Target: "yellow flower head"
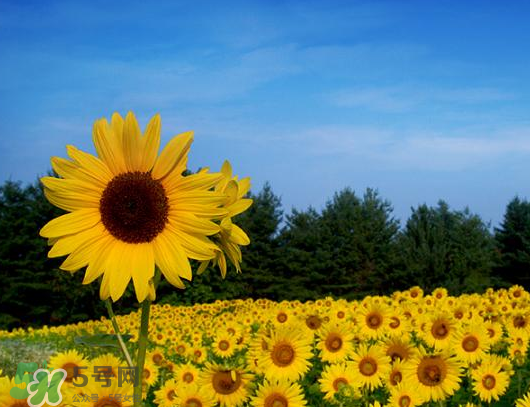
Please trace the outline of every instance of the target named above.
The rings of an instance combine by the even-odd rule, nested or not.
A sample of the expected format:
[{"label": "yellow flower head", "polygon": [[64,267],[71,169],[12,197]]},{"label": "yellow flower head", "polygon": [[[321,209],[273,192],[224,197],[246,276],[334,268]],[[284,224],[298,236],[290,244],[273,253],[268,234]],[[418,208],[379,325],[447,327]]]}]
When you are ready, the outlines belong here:
[{"label": "yellow flower head", "polygon": [[[154,115],[143,134],[134,115],[129,112],[124,119],[115,112],[109,125],[106,119],[97,120],[92,131],[97,156],[86,153],[72,146],[67,146],[68,159],[52,157],[52,165],[59,178],[43,176],[44,193],[51,203],[69,212],[49,222],[39,232],[53,245],[48,257],[68,256],[61,265],[62,269],[72,272],[87,267],[83,283],[88,284],[102,276],[100,295],[102,299],[119,300],[132,279],[138,301],[155,298],[153,280],[156,265],[168,281],[176,287],[185,288],[182,279],[191,280],[192,274],[189,259],[207,261],[219,255],[220,247],[208,238],[221,232],[222,224],[226,225],[233,211],[227,200],[232,192],[228,187],[220,191],[217,185],[227,177],[221,173],[210,174],[204,171],[183,177],[193,136],[192,132],[183,133],[173,138],[159,154],[160,140],[160,116]],[[242,234],[235,231],[230,236]]]}]

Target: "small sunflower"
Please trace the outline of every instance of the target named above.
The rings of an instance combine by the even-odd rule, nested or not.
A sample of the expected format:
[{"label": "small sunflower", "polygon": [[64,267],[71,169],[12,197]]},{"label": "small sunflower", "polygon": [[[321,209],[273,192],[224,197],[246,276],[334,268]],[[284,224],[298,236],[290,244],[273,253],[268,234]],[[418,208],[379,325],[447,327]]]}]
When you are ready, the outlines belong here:
[{"label": "small sunflower", "polygon": [[209,397],[213,398],[223,406],[230,407],[236,407],[242,405],[250,396],[249,386],[252,378],[252,375],[239,368],[229,368],[214,364],[207,364],[201,375],[200,380],[198,383],[202,391]]},{"label": "small sunflower", "polygon": [[328,400],[332,400],[337,392],[338,392],[342,386],[356,386],[355,377],[351,369],[349,369],[347,363],[336,363],[325,367],[321,377],[319,380],[321,392],[325,393],[324,399]]},{"label": "small sunflower", "polygon": [[178,385],[176,381],[172,379],[166,381],[160,389],[154,392],[155,396],[155,401],[158,407],[172,407],[176,404],[177,400],[177,389]]},{"label": "small sunflower", "polygon": [[265,373],[265,377],[269,379],[288,380],[297,380],[304,375],[308,371],[311,364],[309,360],[313,355],[311,351],[311,346],[312,340],[306,337],[301,330],[287,328],[279,328],[275,331],[271,333],[271,337],[267,342],[267,349],[263,354],[258,363],[260,370]]},{"label": "small sunflower", "polygon": [[387,406],[392,407],[413,407],[421,405],[423,402],[423,400],[414,389],[406,386],[402,384],[400,384],[390,389],[390,397]]},{"label": "small sunflower", "polygon": [[200,369],[195,366],[191,363],[182,364],[177,366],[174,370],[174,374],[173,375],[180,387],[185,387],[197,384],[200,374]]},{"label": "small sunflower", "polygon": [[490,346],[490,341],[487,334],[487,331],[482,324],[475,323],[467,327],[462,327],[458,329],[453,338],[453,342],[451,348],[459,360],[468,364],[475,363],[484,357]]},{"label": "small sunflower", "polygon": [[353,350],[353,335],[347,324],[341,323],[343,324],[328,323],[323,328],[319,335],[319,340],[317,343],[317,347],[320,351],[321,355],[321,360],[325,362],[335,363],[344,361],[349,357]]},{"label": "small sunflower", "polygon": [[404,374],[404,378],[410,386],[414,387],[426,401],[438,401],[450,396],[456,392],[460,386],[461,379],[460,376],[461,366],[455,358],[444,353],[428,354],[422,349],[419,353],[403,365]]},{"label": "small sunflower", "polygon": [[385,305],[372,301],[368,301],[364,306],[359,307],[358,312],[358,323],[360,327],[360,334],[370,339],[376,339],[384,336],[387,328],[387,322],[389,311]]},{"label": "small sunflower", "polygon": [[482,401],[490,402],[493,400],[498,400],[506,391],[510,382],[509,375],[505,372],[501,371],[498,365],[485,362],[483,362],[480,366],[473,370],[471,374],[473,381],[473,387],[474,391]]},{"label": "small sunflower", "polygon": [[292,383],[288,381],[270,381],[266,380],[263,384],[258,387],[256,394],[252,399],[251,404],[254,407],[302,407],[306,406],[307,402],[304,397],[304,393],[301,386],[297,383]]},{"label": "small sunflower", "polygon": [[213,353],[217,356],[223,358],[228,358],[233,356],[238,347],[235,337],[231,334],[225,331],[219,333],[215,336],[214,340],[211,346]]},{"label": "small sunflower", "polygon": [[382,385],[384,378],[386,378],[391,368],[391,362],[389,357],[385,355],[384,351],[379,345],[369,346],[365,344],[361,344],[357,350],[353,353],[352,360],[349,364],[355,377],[355,382],[361,387],[366,387],[370,390],[374,389]]},{"label": "small sunflower", "polygon": [[[221,219],[223,230],[228,229],[230,207],[227,203],[227,194],[233,194],[232,189],[224,191],[213,190],[226,175],[202,172],[183,177],[193,136],[191,132],[181,134],[172,139],[158,156],[160,137],[160,118],[157,114],[150,121],[143,135],[134,114],[130,113],[124,119],[115,112],[110,124],[103,118],[94,124],[93,136],[97,157],[79,150],[72,146],[67,146],[68,159],[52,157],[52,166],[60,178],[43,177],[44,193],[51,203],[69,212],[47,223],[40,232],[53,246],[48,255],[54,257],[68,256],[60,268],[72,272],[87,266],[83,284],[89,284],[101,276],[100,297],[118,301],[132,279],[138,302],[155,296],[152,280],[156,264],[170,284],[184,289],[183,279],[191,280],[192,274],[189,259],[208,261],[218,256],[220,250],[234,250],[228,245],[219,247],[207,237],[221,233],[221,226],[213,221]],[[228,236],[231,245],[233,236],[242,237],[235,225]]]}]

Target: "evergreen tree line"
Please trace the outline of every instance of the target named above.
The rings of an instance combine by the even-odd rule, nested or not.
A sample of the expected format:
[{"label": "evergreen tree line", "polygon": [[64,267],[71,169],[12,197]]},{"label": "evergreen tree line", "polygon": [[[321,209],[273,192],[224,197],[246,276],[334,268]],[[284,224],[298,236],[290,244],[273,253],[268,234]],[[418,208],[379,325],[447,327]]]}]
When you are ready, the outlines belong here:
[{"label": "evergreen tree line", "polygon": [[[353,299],[367,295],[384,294],[418,285],[427,291],[443,285],[454,295],[470,292],[480,292],[489,287],[498,287],[519,284],[530,290],[530,202],[516,197],[508,203],[502,224],[493,230],[477,215],[466,209],[462,211],[452,210],[443,200],[433,207],[422,204],[413,209],[403,228],[393,216],[391,204],[372,189],[367,189],[361,197],[348,188],[336,193],[321,211],[311,208],[284,213],[280,199],[273,191],[268,183],[257,194],[250,193],[255,202],[248,211],[238,216],[234,221],[248,232],[252,244],[243,248],[242,274],[231,270],[223,281],[217,269],[208,269],[203,275],[197,275],[186,290],[175,289],[162,280],[157,291],[158,303],[187,304],[237,298],[268,298],[276,300],[306,300],[329,296]],[[57,269],[63,259],[49,259],[47,241],[39,236],[39,229],[51,219],[64,213],[46,201],[40,183],[24,186],[18,182],[6,181],[0,188],[0,277],[0,328],[10,328],[14,326],[68,323],[105,315],[105,306],[99,299],[99,284],[82,285],[83,271],[71,274]],[[117,307],[121,311],[136,309],[134,294],[129,290]]]}]

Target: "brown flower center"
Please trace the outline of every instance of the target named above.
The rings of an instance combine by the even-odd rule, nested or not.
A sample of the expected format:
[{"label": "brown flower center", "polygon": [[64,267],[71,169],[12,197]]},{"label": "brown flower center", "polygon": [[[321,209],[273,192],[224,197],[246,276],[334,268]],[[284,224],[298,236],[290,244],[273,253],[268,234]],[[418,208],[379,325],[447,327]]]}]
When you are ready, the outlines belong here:
[{"label": "brown flower center", "polygon": [[417,368],[417,375],[420,382],[427,386],[436,386],[442,382],[446,378],[447,371],[445,363],[441,357],[437,356],[426,356],[420,363]]},{"label": "brown flower center", "polygon": [[513,322],[513,326],[516,328],[521,328],[525,327],[526,323],[526,321],[524,317],[519,315],[519,316],[514,317]]},{"label": "brown flower center", "polygon": [[230,346],[229,342],[225,340],[221,340],[218,345],[219,349],[223,351],[229,350]]},{"label": "brown flower center", "polygon": [[327,350],[333,353],[338,352],[342,347],[343,341],[341,337],[337,334],[336,333],[332,333],[327,336],[327,337],[325,341],[325,345]]},{"label": "brown flower center", "polygon": [[278,322],[283,323],[287,321],[288,317],[284,312],[280,312],[277,316],[276,318]]},{"label": "brown flower center", "polygon": [[370,312],[372,313],[367,314],[365,321],[369,328],[373,329],[377,329],[378,328],[382,325],[382,317],[379,313],[375,312]]},{"label": "brown flower center", "polygon": [[287,399],[284,395],[277,393],[273,393],[266,397],[264,404],[265,407],[288,407],[289,404]]},{"label": "brown flower center", "polygon": [[201,401],[199,399],[192,397],[193,398],[186,399],[186,400],[183,407],[202,407],[203,405]]},{"label": "brown flower center", "polygon": [[308,317],[307,317],[305,322],[309,329],[315,330],[319,329],[322,324],[322,320],[317,316],[316,315],[312,315]]},{"label": "brown flower center", "polygon": [[169,204],[165,191],[160,181],[152,179],[150,173],[136,171],[118,175],[109,182],[100,199],[100,212],[102,221],[105,227],[115,238],[128,243],[144,243],[152,241],[164,228],[168,220]]},{"label": "brown flower center", "polygon": [[168,400],[172,401],[176,396],[176,392],[174,390],[170,390],[167,394],[167,396]]},{"label": "brown flower center", "polygon": [[332,384],[333,388],[335,391],[339,391],[340,387],[345,386],[346,386],[349,384],[347,380],[345,378],[341,377],[340,377],[336,379],[335,379]]},{"label": "brown flower center", "polygon": [[474,336],[467,336],[462,340],[462,345],[463,349],[467,352],[473,352],[478,349],[479,345],[479,343],[478,339]]},{"label": "brown flower center", "polygon": [[411,398],[407,395],[402,395],[398,400],[398,405],[401,407],[409,407],[411,404]]},{"label": "brown flower center", "polygon": [[401,323],[399,318],[397,317],[392,317],[390,318],[392,322],[389,323],[389,326],[393,329],[397,329],[400,325]]},{"label": "brown flower center", "polygon": [[182,377],[182,380],[187,383],[192,383],[194,379],[194,375],[190,372],[185,372]]},{"label": "brown flower center", "polygon": [[435,339],[445,339],[449,334],[449,327],[446,321],[444,320],[438,320],[433,323],[433,324],[431,328],[431,333]]},{"label": "brown flower center", "polygon": [[484,376],[482,380],[482,384],[487,390],[491,390],[495,387],[496,383],[496,380],[494,376],[487,374],[489,375]]},{"label": "brown flower center", "polygon": [[75,369],[79,367],[78,366],[77,364],[68,362],[61,367],[67,372],[67,376],[65,379],[66,382],[72,382],[76,374],[79,375],[81,371],[80,369]]},{"label": "brown flower center", "polygon": [[391,385],[395,386],[399,384],[402,380],[402,373],[399,371],[392,371],[390,375],[390,381]]},{"label": "brown flower center", "polygon": [[113,398],[107,397],[102,397],[104,398],[99,398],[97,402],[94,405],[94,407],[120,407],[122,406],[121,402],[120,402]]},{"label": "brown flower center", "polygon": [[377,363],[373,358],[369,357],[364,357],[359,363],[359,371],[365,376],[370,376],[374,375],[377,371]]},{"label": "brown flower center", "polygon": [[212,378],[212,384],[215,392],[221,394],[226,395],[234,393],[240,387],[241,383],[241,375],[235,371],[235,380],[233,380],[231,371],[227,370],[223,370],[215,373]]},{"label": "brown flower center", "polygon": [[271,358],[274,364],[281,367],[285,367],[290,365],[293,361],[295,357],[295,352],[293,348],[290,344],[283,342],[276,344],[273,348],[271,352]]}]

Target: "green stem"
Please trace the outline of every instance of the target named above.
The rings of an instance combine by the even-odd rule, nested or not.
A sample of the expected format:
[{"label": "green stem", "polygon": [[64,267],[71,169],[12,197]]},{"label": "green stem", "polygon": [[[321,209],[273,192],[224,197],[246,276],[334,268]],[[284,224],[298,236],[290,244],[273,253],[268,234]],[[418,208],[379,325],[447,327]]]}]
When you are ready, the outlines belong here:
[{"label": "green stem", "polygon": [[134,407],[142,407],[142,387],[144,366],[148,339],[149,315],[150,311],[151,301],[147,299],[143,301],[141,308],[141,322],[138,343],[137,368],[138,379],[137,384],[134,389]]},{"label": "green stem", "polygon": [[122,352],[126,360],[129,367],[133,367],[132,359],[129,353],[125,343],[121,335],[119,327],[117,323],[116,317],[113,311],[111,302],[110,298],[105,301],[107,310],[111,319],[112,324],[115,332]]}]

